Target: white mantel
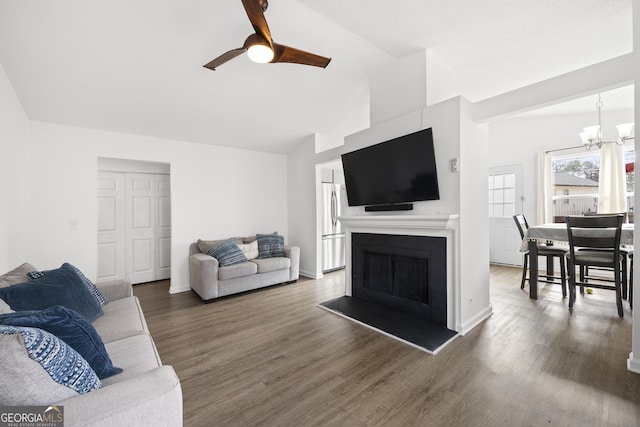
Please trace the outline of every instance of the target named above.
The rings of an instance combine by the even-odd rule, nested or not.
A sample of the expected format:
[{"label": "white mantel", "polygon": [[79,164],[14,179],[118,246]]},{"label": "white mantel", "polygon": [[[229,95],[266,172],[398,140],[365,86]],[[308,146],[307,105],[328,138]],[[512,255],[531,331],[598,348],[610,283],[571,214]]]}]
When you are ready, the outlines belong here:
[{"label": "white mantel", "polygon": [[373,215],[343,216],[338,218],[346,230],[346,296],[352,296],[352,282],[351,259],[352,250],[351,241],[352,233],[364,233],[442,237],[446,238],[447,256],[447,327],[462,334],[466,332],[463,327],[461,308],[461,299],[459,233],[460,227],[458,214],[447,214],[445,215]]}]

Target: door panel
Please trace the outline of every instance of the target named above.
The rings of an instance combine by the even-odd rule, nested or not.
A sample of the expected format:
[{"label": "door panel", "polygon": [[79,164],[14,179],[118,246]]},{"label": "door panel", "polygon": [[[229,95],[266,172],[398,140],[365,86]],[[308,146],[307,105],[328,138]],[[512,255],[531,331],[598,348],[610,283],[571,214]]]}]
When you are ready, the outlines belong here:
[{"label": "door panel", "polygon": [[157,213],[156,236],[157,259],[156,266],[156,280],[160,280],[170,278],[171,274],[171,209],[170,186],[170,175],[156,175],[156,202]]},{"label": "door panel", "polygon": [[490,262],[495,263],[513,265],[522,265],[522,255],[519,251],[521,239],[513,218],[515,214],[523,211],[522,185],[522,165],[512,165],[500,167],[491,168],[488,181],[490,226]]},{"label": "door panel", "polygon": [[124,173],[98,172],[98,229],[97,233],[98,249],[97,281],[102,281],[125,277],[125,261],[124,257],[125,247],[125,214],[124,191]]},{"label": "door panel", "polygon": [[126,190],[125,194],[127,206],[127,221],[126,234],[127,238],[126,253],[127,276],[134,284],[156,280],[155,275],[155,247],[154,236],[155,212],[153,208],[155,175],[127,173],[125,177]]}]

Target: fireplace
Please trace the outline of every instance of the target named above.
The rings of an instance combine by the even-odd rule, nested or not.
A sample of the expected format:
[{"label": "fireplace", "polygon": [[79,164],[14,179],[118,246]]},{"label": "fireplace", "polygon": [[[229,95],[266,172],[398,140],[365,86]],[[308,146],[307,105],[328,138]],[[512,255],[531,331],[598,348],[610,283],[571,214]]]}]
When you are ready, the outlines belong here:
[{"label": "fireplace", "polygon": [[440,237],[362,233],[351,233],[351,269],[352,297],[383,306],[389,309],[430,321],[442,326],[447,327],[447,264],[446,260],[447,246],[446,238]]}]

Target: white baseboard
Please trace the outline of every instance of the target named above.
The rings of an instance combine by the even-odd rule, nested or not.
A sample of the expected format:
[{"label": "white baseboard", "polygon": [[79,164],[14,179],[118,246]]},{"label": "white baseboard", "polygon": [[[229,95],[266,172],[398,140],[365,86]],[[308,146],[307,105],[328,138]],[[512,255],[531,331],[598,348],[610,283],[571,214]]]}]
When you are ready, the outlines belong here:
[{"label": "white baseboard", "polygon": [[181,286],[175,286],[172,284],[171,286],[170,284],[169,292],[170,294],[174,294],[184,292],[190,291],[191,289],[189,284],[188,284]]},{"label": "white baseboard", "polygon": [[493,310],[491,303],[487,307],[470,319],[462,323],[459,333],[464,336],[466,334],[492,315]]},{"label": "white baseboard", "polygon": [[629,371],[640,374],[640,359],[634,358],[634,354],[635,353],[631,352],[627,361],[627,367]]},{"label": "white baseboard", "polygon": [[318,275],[305,270],[299,270],[299,274],[308,278],[315,279],[313,280],[319,279],[323,277],[323,275]]}]

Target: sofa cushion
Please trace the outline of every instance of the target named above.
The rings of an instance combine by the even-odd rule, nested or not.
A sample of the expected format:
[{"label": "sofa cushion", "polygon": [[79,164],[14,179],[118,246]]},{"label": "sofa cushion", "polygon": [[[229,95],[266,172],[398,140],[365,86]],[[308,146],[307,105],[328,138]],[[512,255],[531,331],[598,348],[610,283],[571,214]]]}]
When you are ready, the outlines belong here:
[{"label": "sofa cushion", "polygon": [[[71,269],[80,279],[97,301],[102,306],[106,305],[108,301],[93,282],[86,277],[78,268],[66,262],[63,266],[69,266]],[[42,271],[31,271],[27,273],[28,280],[35,280],[45,276],[50,270],[46,270]]]},{"label": "sofa cushion", "polygon": [[257,237],[258,244],[259,254],[258,258],[263,259],[273,257],[285,257],[286,255],[284,249],[284,237],[280,235],[276,234],[258,234]]},{"label": "sofa cushion", "polygon": [[254,241],[250,243],[238,244],[239,249],[240,248],[247,259],[248,260],[254,259],[258,257],[259,255],[258,244],[257,240],[254,240]]},{"label": "sofa cushion", "polygon": [[[84,394],[101,387],[101,383],[97,376],[86,361],[74,350],[63,341],[51,334],[38,328],[31,328],[0,325],[0,335],[7,335],[11,338],[3,337],[0,347],[0,358],[3,362],[3,374],[0,380],[0,398],[3,404],[9,404],[8,400],[21,405],[30,404],[47,405],[56,400],[60,400],[61,395],[69,397],[79,394]],[[40,374],[44,370],[49,378]],[[29,363],[27,359],[37,362],[37,364]],[[34,379],[38,381],[33,383]]]},{"label": "sofa cushion", "polygon": [[102,379],[121,373],[122,369],[114,367],[102,341],[96,330],[84,317],[72,310],[61,306],[56,306],[39,311],[23,311],[10,314],[0,315],[0,324],[5,325],[38,328],[48,332],[62,340],[80,354],[89,364],[101,380]]},{"label": "sofa cushion", "polygon": [[72,309],[84,316],[91,322],[103,314],[100,305],[70,265],[65,263],[58,269],[49,271],[41,278],[24,283],[15,284],[4,288],[0,288],[0,296],[14,311],[39,310],[59,305]]},{"label": "sofa cushion", "polygon": [[27,282],[28,280],[27,273],[36,269],[34,266],[28,263],[24,263],[11,271],[4,274],[0,276],[0,288],[6,287],[14,284]]},{"label": "sofa cushion", "polygon": [[[117,340],[141,334],[148,334],[148,328],[141,308],[137,297],[133,296],[113,301],[106,305],[103,309],[104,315],[92,323],[105,344]],[[116,361],[114,365],[119,366]]]},{"label": "sofa cushion", "polygon": [[134,336],[111,342],[106,344],[106,347],[113,360],[116,364],[124,369],[123,373],[103,380],[103,385],[105,386],[139,376],[144,373],[156,368],[162,365],[160,358],[150,335],[144,334]]},{"label": "sofa cushion", "polygon": [[228,239],[223,242],[215,246],[210,247],[206,252],[209,255],[217,259],[220,267],[223,267],[246,262],[247,259],[236,243],[232,239]]},{"label": "sofa cushion", "polygon": [[257,265],[252,262],[244,262],[242,263],[224,267],[220,267],[218,271],[218,280],[225,280],[252,275],[258,273]]},{"label": "sofa cushion", "polygon": [[259,259],[255,259],[249,262],[257,264],[257,273],[265,273],[273,271],[286,269],[290,268],[290,259],[287,257],[271,257],[273,258]]},{"label": "sofa cushion", "polygon": [[13,312],[15,311],[10,309],[10,307],[4,300],[0,299],[0,314],[14,313]]},{"label": "sofa cushion", "polygon": [[75,391],[54,381],[38,362],[30,358],[25,346],[24,340],[20,334],[6,334],[0,333],[0,359],[2,363],[2,375],[0,375],[0,405],[48,405],[54,401],[60,400],[79,395]]}]

